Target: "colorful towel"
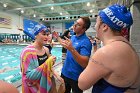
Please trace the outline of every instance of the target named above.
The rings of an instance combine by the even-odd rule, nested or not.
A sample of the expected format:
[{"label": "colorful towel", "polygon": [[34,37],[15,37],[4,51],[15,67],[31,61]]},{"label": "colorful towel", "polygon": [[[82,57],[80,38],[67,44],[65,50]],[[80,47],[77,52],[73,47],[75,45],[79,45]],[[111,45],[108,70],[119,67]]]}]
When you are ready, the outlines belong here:
[{"label": "colorful towel", "polygon": [[53,64],[52,57],[49,57],[43,64],[39,66],[39,65],[36,52],[35,47],[32,45],[27,46],[22,52],[21,55],[21,64],[22,80],[22,93],[48,93],[52,85],[51,78],[51,73],[52,75],[51,69]]}]

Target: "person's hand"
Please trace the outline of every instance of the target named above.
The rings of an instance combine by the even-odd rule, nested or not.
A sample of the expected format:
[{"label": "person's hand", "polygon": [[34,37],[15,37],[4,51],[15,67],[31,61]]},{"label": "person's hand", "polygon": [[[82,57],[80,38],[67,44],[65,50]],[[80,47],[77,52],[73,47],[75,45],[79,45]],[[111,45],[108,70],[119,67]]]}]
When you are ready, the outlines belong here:
[{"label": "person's hand", "polygon": [[57,79],[60,85],[58,89],[58,93],[64,93],[65,91],[66,90],[64,81],[62,77],[58,76]]},{"label": "person's hand", "polygon": [[52,41],[52,34],[48,35],[48,42],[51,43]]},{"label": "person's hand", "polygon": [[55,56],[50,56],[52,57],[53,65],[55,64],[56,58]]},{"label": "person's hand", "polygon": [[73,48],[71,40],[66,37],[64,38],[67,40],[63,40],[61,43],[61,45],[65,48],[69,50],[73,49]]},{"label": "person's hand", "polygon": [[59,36],[60,35],[56,32],[53,32],[52,36],[54,36],[52,37],[57,39]]},{"label": "person's hand", "polygon": [[56,77],[58,81],[62,84],[64,84],[64,79],[58,75],[56,76],[58,77]]}]

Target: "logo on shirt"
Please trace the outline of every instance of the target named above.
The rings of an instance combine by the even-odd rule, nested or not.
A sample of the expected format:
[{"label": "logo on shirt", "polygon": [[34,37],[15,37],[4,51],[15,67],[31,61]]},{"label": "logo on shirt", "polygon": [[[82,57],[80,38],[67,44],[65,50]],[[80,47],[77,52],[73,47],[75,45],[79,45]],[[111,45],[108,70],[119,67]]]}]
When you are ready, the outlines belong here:
[{"label": "logo on shirt", "polygon": [[39,59],[39,60],[43,60],[48,58],[47,57],[47,56],[40,58]]}]

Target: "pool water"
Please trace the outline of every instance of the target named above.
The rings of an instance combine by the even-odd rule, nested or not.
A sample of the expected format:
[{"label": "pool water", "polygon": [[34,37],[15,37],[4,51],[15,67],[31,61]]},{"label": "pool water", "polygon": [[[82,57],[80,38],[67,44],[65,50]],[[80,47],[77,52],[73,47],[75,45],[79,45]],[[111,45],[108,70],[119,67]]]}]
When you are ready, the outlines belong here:
[{"label": "pool water", "polygon": [[[19,45],[0,45],[0,80],[2,80],[10,83],[14,83],[19,80],[21,79],[20,64],[20,56],[22,49],[26,46],[21,45],[23,46]],[[59,62],[61,62],[62,52],[61,53],[62,49],[61,47],[53,47],[52,51],[52,55],[56,56],[57,60],[56,59],[56,63]]]}]

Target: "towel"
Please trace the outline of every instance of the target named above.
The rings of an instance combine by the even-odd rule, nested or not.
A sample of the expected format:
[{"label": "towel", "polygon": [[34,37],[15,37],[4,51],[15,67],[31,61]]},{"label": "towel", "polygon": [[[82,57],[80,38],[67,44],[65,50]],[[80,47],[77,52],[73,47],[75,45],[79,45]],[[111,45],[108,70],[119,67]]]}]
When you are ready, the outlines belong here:
[{"label": "towel", "polygon": [[52,57],[49,57],[43,64],[39,66],[38,59],[37,60],[37,55],[35,47],[32,45],[28,45],[30,46],[25,47],[22,52],[20,57],[21,59],[21,64],[22,80],[22,93],[48,93],[51,88],[52,84],[51,78],[52,74],[52,70],[51,69],[53,65],[53,61]]}]

